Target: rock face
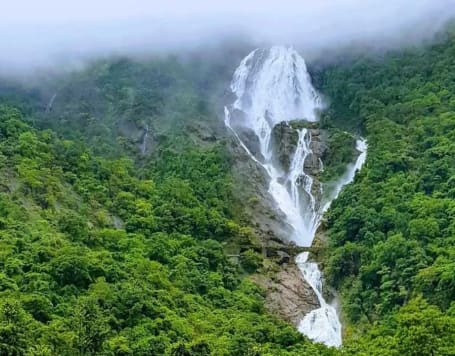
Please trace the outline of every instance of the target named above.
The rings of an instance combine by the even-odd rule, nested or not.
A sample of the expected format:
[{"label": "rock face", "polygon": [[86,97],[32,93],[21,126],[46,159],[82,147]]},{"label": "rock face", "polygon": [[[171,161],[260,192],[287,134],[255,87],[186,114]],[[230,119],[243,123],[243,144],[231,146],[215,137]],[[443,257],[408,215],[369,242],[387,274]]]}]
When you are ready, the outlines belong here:
[{"label": "rock face", "polygon": [[272,135],[272,146],[275,151],[279,161],[277,162],[283,171],[287,172],[288,170],[298,142],[298,130],[306,127],[311,138],[310,146],[313,152],[313,153],[306,158],[304,166],[305,173],[315,176],[321,171],[321,159],[324,155],[327,149],[327,145],[326,143],[328,134],[326,130],[319,129],[318,124],[313,122],[299,121],[295,121],[291,122],[281,122],[273,128]]},{"label": "rock face", "polygon": [[122,120],[119,124],[118,128],[120,136],[125,138],[142,156],[147,155],[153,151],[157,144],[157,139],[151,126],[145,123],[141,124],[137,124],[133,122],[126,120]]},{"label": "rock face", "polygon": [[280,265],[286,264],[290,262],[291,260],[291,256],[287,253],[283,251],[277,251],[277,255],[279,258],[280,259],[276,262]]},{"label": "rock face", "polygon": [[325,153],[327,149],[325,142],[325,138],[327,135],[326,131],[318,129],[311,129],[310,132],[311,138],[311,142],[310,146],[314,154],[309,155],[305,161],[304,170],[309,174],[314,176],[318,174],[322,169],[321,164],[321,159]]},{"label": "rock face", "polygon": [[321,193],[321,183],[319,179],[319,175],[323,169],[322,158],[326,153],[328,148],[327,145],[328,133],[326,130],[320,129],[318,123],[299,120],[289,122],[281,122],[273,128],[272,135],[272,145],[273,149],[276,153],[277,161],[275,162],[284,172],[288,172],[294,154],[296,150],[299,135],[298,131],[305,128],[310,138],[310,147],[313,153],[307,156],[304,163],[304,172],[312,177],[313,181],[312,192],[315,197],[322,198]]},{"label": "rock face", "polygon": [[288,239],[292,232],[292,228],[285,222],[285,218],[280,211],[276,209],[274,201],[267,191],[268,181],[267,175],[263,170],[263,168],[259,166],[246,154],[244,150],[235,139],[230,139],[228,148],[232,157],[235,157],[234,164],[232,171],[234,180],[236,183],[233,187],[233,193],[236,199],[241,202],[245,214],[245,218],[254,229],[262,244],[265,250],[270,247],[274,249],[281,249],[286,246]]},{"label": "rock face", "polygon": [[320,307],[318,300],[310,285],[304,280],[300,271],[294,262],[283,266],[272,278],[268,278],[262,275],[255,276],[253,280],[261,286],[266,289],[266,307],[270,312],[291,323],[297,325],[303,318],[309,312]]},{"label": "rock face", "polygon": [[273,162],[280,166],[282,170],[287,172],[289,169],[292,157],[296,149],[298,140],[298,132],[291,127],[288,123],[282,122],[274,127],[272,133],[272,146],[275,151],[278,162]]},{"label": "rock face", "polygon": [[[234,171],[235,179],[238,183],[236,196],[243,202],[248,214],[248,220],[253,222],[257,233],[260,237],[260,241],[266,262],[266,271],[252,277],[254,281],[265,289],[266,295],[266,307],[272,313],[297,326],[304,317],[310,312],[321,307],[317,297],[312,288],[304,279],[300,270],[294,261],[298,253],[303,251],[294,244],[288,240],[294,230],[285,222],[285,218],[275,204],[267,190],[269,177],[260,164],[255,163],[246,153],[237,140],[233,139],[230,146],[232,155],[236,157]],[[328,155],[334,157],[332,160],[338,161],[338,156],[333,156],[333,152],[337,153],[340,149],[337,140],[333,140],[334,131],[320,129],[318,123],[302,121],[280,122],[273,128],[270,142],[275,160],[274,165],[281,173],[284,180],[288,179],[291,164],[299,142],[299,131],[301,136],[304,128],[307,142],[311,150],[307,155],[303,164],[303,170],[305,177],[309,176],[312,180],[312,195],[316,200],[316,208],[319,209],[322,199],[323,158],[327,159]],[[239,137],[253,154],[262,162],[263,157],[259,153],[257,136],[247,129],[239,133]],[[354,137],[346,137],[347,142],[354,141]],[[331,169],[333,163],[327,165],[326,169]],[[248,197],[255,197],[247,201]],[[318,250],[317,246],[311,250]],[[316,237],[316,246],[319,241]]]},{"label": "rock face", "polygon": [[[285,320],[297,325],[307,313],[320,307],[317,297],[311,287],[304,279],[299,269],[294,262],[295,257],[300,251],[289,239],[292,233],[292,228],[285,222],[285,218],[276,205],[267,190],[268,183],[268,177],[261,166],[255,163],[245,152],[237,140],[233,139],[229,146],[232,155],[236,157],[234,165],[234,178],[237,183],[234,189],[236,197],[245,202],[244,206],[248,216],[248,220],[252,222],[260,239],[265,257],[274,266],[266,273],[254,276],[253,280],[266,290],[266,306],[270,312]],[[318,124],[301,121],[295,121],[290,123],[284,122],[277,124],[272,131],[271,145],[276,159],[275,165],[284,172],[282,176],[286,176],[296,149],[299,137],[299,130],[306,129],[310,138],[310,144],[313,154],[308,155],[304,163],[304,171],[313,178],[313,184],[314,196],[319,197],[321,191],[318,176],[322,169],[322,163],[321,158],[327,149],[326,139],[327,135],[326,131],[319,129]],[[262,160],[259,150],[257,137],[246,129],[239,134],[242,140],[253,154]]]}]

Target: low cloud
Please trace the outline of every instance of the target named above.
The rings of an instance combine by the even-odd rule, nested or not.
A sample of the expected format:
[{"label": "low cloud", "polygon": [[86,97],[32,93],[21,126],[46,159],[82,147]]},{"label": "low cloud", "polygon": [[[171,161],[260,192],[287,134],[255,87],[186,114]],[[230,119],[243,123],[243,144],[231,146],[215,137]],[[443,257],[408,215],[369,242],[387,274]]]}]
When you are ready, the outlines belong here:
[{"label": "low cloud", "polygon": [[170,0],[166,2],[145,0],[116,1],[108,0],[85,0],[71,1],[43,0],[39,1],[17,0],[2,5],[0,17],[0,71],[17,71],[69,62],[89,57],[112,54],[151,54],[164,51],[177,51],[218,44],[229,37],[242,36],[257,44],[282,44],[293,45],[313,55],[322,49],[334,48],[356,43],[383,46],[393,46],[412,43],[430,38],[450,19],[455,15],[455,0],[286,0],[276,1],[252,0],[232,0],[220,2],[201,0]]}]

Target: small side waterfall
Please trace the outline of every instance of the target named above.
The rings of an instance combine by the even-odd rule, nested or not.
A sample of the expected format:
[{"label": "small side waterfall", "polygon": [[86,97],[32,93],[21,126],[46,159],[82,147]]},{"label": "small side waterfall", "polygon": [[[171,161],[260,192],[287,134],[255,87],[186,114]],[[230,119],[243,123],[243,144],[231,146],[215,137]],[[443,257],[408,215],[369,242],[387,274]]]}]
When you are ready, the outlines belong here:
[{"label": "small side waterfall", "polygon": [[367,141],[361,138],[356,141],[356,149],[360,154],[357,159],[355,163],[348,165],[344,175],[339,178],[334,184],[328,197],[325,202],[322,209],[322,213],[325,213],[329,208],[332,201],[337,198],[343,187],[353,181],[355,176],[356,172],[361,169],[364,164],[366,160],[367,150]]},{"label": "small side waterfall", "polygon": [[[313,153],[311,146],[311,130],[305,128],[298,130],[298,141],[287,173],[276,165],[276,161],[271,143],[273,128],[279,123],[297,119],[313,122],[318,121],[317,112],[323,108],[322,101],[311,83],[304,59],[293,48],[273,47],[269,49],[257,49],[244,58],[235,72],[230,88],[237,98],[233,104],[225,108],[225,125],[231,131],[250,158],[265,170],[269,178],[268,192],[274,199],[277,209],[281,210],[286,218],[286,222],[293,228],[293,235],[289,237],[299,246],[310,247],[324,212],[329,207],[331,200],[337,196],[343,185],[351,181],[356,171],[364,163],[365,155],[349,168],[347,173],[332,191],[328,201],[324,205],[314,194],[316,189],[313,177],[305,172],[305,162]],[[308,253],[298,255],[296,261],[304,277],[315,291],[321,307],[309,313],[299,325],[299,330],[314,340],[326,343],[331,346],[340,346],[342,341],[341,334],[341,326],[335,309],[324,300],[322,293],[322,276],[316,263],[307,262]],[[253,132],[257,139],[258,154],[253,154],[253,150],[242,140],[241,133],[246,131]],[[323,170],[323,163],[319,160],[319,170]]]},{"label": "small side waterfall", "polygon": [[144,155],[147,151],[147,142],[149,131],[149,127],[150,126],[146,125],[144,131],[144,133],[141,145],[141,154]]},{"label": "small side waterfall", "polygon": [[50,113],[52,110],[55,100],[57,96],[57,93],[54,93],[50,99],[46,107],[46,113]]}]

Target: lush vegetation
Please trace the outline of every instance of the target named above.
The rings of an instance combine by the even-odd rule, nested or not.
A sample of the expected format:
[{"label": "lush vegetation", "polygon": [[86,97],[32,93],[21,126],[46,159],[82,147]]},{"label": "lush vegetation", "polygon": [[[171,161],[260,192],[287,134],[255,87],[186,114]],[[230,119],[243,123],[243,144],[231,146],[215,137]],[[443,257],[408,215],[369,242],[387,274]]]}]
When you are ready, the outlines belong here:
[{"label": "lush vegetation", "polygon": [[[2,105],[0,111],[0,158],[1,162],[0,225],[1,258],[0,289],[0,355],[82,355],[91,354],[114,355],[288,355],[294,350],[317,352],[320,347],[311,345],[289,325],[264,314],[261,291],[242,276],[242,266],[233,265],[224,255],[222,242],[234,238],[242,240],[247,247],[250,231],[231,220],[229,211],[229,166],[221,148],[193,149],[179,155],[164,151],[151,168],[143,169],[140,180],[132,161],[126,158],[110,160],[95,156],[82,144],[57,138],[51,131],[36,131],[23,122],[19,111]],[[251,269],[251,263],[245,258],[245,269]]]},{"label": "lush vegetation", "polygon": [[327,132],[326,144],[327,148],[321,160],[324,162],[324,169],[320,178],[322,182],[330,182],[334,181],[345,173],[347,165],[352,163],[360,152],[356,152],[355,141],[355,137],[349,133],[333,127],[326,128]]},{"label": "lush vegetation", "polygon": [[455,139],[455,35],[449,33],[446,40],[429,48],[410,50],[404,53],[391,53],[380,59],[363,58],[349,64],[333,66],[320,74],[322,91],[332,99],[331,122],[344,122],[365,131],[369,142],[368,159],[365,167],[352,185],[348,187],[334,204],[326,219],[330,238],[329,255],[326,271],[331,284],[342,291],[344,313],[352,324],[351,333],[367,332],[366,343],[349,350],[374,350],[374,354],[395,355],[450,355],[455,353]]},{"label": "lush vegetation", "polygon": [[[265,313],[262,290],[248,280],[247,276],[261,266],[262,260],[250,229],[239,224],[238,213],[231,195],[230,159],[222,142],[198,140],[199,131],[188,130],[189,125],[203,125],[217,118],[201,102],[205,84],[193,83],[191,78],[198,74],[183,71],[184,65],[170,58],[146,63],[125,60],[99,63],[57,81],[62,86],[51,110],[47,106],[46,83],[41,91],[23,90],[19,87],[3,87],[0,108],[0,355],[256,355],[333,354],[324,347],[310,343],[292,327]],[[134,144],[134,130],[122,131],[117,128],[132,123],[139,127],[145,123],[157,131],[152,152],[144,156]],[[240,263],[230,261],[224,251],[226,243],[240,245]],[[169,85],[160,82],[164,75]],[[132,97],[123,101],[125,92]]]},{"label": "lush vegetation", "polygon": [[[226,62],[181,61],[175,58],[141,62],[119,59],[96,62],[81,71],[53,79],[31,89],[4,82],[0,85],[0,355],[243,355],[455,355],[455,37],[451,34],[447,40],[429,48],[388,54],[379,59],[365,58],[323,69],[317,76],[320,89],[333,101],[322,125],[344,127],[367,136],[369,145],[367,165],[333,205],[326,222],[329,240],[325,270],[329,282],[341,291],[346,329],[345,345],[339,351],[311,343],[293,327],[271,316],[264,309],[263,292],[247,278],[261,266],[260,247],[248,226],[243,226],[239,206],[232,198],[231,161],[223,141],[211,137],[218,123],[210,97],[230,74]],[[338,163],[352,158],[351,135],[332,129],[332,174],[338,174]],[[140,145],[146,127],[152,137],[150,152],[142,154]],[[239,262],[231,261],[224,251],[234,245],[241,246]],[[56,91],[57,96],[51,108],[47,103]]]}]

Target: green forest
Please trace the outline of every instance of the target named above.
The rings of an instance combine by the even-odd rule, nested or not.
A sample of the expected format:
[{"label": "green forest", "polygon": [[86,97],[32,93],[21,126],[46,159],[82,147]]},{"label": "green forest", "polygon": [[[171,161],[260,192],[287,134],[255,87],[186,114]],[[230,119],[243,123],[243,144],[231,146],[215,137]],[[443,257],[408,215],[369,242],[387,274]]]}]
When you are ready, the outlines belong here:
[{"label": "green forest", "polygon": [[[333,101],[329,114],[334,122],[340,121],[364,133],[368,139],[368,156],[366,166],[335,202],[327,215],[325,224],[329,234],[328,256],[326,263],[328,282],[342,292],[343,311],[350,325],[349,332],[356,341],[346,352],[385,355],[455,355],[455,119],[455,35],[449,32],[446,39],[429,48],[415,48],[402,53],[391,53],[380,60],[366,57],[345,65],[332,66],[319,74],[322,91]],[[363,341],[356,345],[358,336]]]},{"label": "green forest", "polygon": [[[361,56],[315,69],[315,86],[331,100],[323,124],[362,134],[368,141],[367,162],[352,184],[346,187],[325,216],[324,225],[328,238],[323,265],[328,284],[340,291],[345,343],[339,350],[309,341],[295,327],[268,313],[264,306],[264,291],[248,277],[262,269],[263,259],[253,231],[242,214],[241,204],[233,196],[232,160],[226,139],[215,137],[222,127],[213,98],[221,94],[239,57],[234,53],[229,61],[217,59],[208,64],[199,58],[182,60],[173,56],[146,61],[118,58],[90,63],[86,68],[30,86],[4,81],[0,85],[0,356],[117,355],[228,356],[375,355],[455,355],[455,34],[449,33],[433,45],[389,52],[379,57]],[[233,243],[242,247],[238,263],[227,255],[226,246]],[[145,130],[150,131],[149,154],[142,154],[140,148]],[[50,106],[43,98],[53,96],[56,87],[56,103]]]}]

